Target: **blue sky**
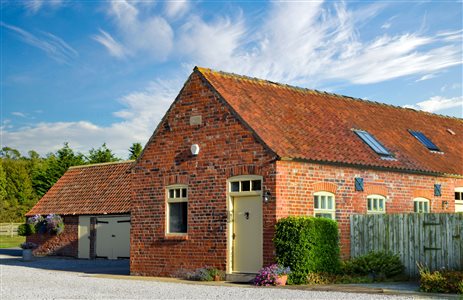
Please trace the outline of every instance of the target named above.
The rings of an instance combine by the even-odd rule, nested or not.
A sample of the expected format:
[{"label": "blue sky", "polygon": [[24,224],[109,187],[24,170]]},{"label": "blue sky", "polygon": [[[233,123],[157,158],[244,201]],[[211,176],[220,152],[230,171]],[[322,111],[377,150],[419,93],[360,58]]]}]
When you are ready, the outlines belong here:
[{"label": "blue sky", "polygon": [[105,142],[122,158],[127,157],[127,150],[134,141],[144,145],[195,65],[262,78],[303,87],[317,89],[461,118],[463,106],[462,85],[463,10],[461,1],[324,1],[296,1],[276,2],[254,1],[94,1],[34,0],[23,2],[1,0],[1,33],[1,145],[16,148],[25,154],[31,148],[43,154],[57,150],[66,141],[76,150],[84,152]]}]

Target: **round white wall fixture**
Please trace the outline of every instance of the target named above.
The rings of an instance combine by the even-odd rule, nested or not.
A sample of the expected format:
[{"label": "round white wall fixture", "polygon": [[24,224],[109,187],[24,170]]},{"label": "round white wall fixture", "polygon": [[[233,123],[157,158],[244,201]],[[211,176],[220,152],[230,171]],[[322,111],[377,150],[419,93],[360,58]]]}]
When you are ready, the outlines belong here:
[{"label": "round white wall fixture", "polygon": [[192,154],[193,155],[195,156],[199,154],[200,148],[198,144],[193,144],[190,149]]}]

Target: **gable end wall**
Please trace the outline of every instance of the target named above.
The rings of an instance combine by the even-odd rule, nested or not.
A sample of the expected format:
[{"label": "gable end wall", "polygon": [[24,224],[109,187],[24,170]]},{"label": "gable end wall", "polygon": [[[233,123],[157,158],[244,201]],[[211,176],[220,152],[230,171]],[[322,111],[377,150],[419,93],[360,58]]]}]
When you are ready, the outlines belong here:
[{"label": "gable end wall", "polygon": [[[264,177],[263,186],[274,195],[275,165],[275,158],[233,114],[228,107],[209,87],[198,74],[194,73],[191,77],[165,117],[134,167],[132,183],[131,274],[138,275],[165,276],[179,275],[183,272],[206,266],[212,266],[226,271],[227,259],[227,211],[226,182],[229,177],[240,175],[260,175]],[[188,236],[179,238],[166,236],[166,186],[176,184],[188,184]],[[270,263],[273,258],[273,248],[272,241],[275,215],[275,201],[263,205],[264,223],[264,264]],[[200,148],[199,156],[192,156],[190,150],[191,144],[198,144]],[[190,125],[191,116],[201,116],[201,123],[197,125]]]}]

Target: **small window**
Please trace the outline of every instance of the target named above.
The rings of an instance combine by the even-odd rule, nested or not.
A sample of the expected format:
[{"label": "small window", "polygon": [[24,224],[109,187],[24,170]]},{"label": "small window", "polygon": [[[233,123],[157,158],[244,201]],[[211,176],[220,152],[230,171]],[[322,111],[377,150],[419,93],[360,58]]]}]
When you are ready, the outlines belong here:
[{"label": "small window", "polygon": [[355,133],[371,148],[378,154],[384,157],[392,157],[391,153],[377,140],[369,133],[365,131],[361,130],[354,130]]},{"label": "small window", "polygon": [[187,234],[188,205],[187,192],[187,187],[172,186],[167,188],[168,192],[167,193],[167,233],[180,234]]},{"label": "small window", "polygon": [[455,212],[463,212],[463,187],[456,187],[455,190]]},{"label": "small window", "polygon": [[440,152],[440,149],[429,139],[422,133],[418,131],[409,130],[410,134],[411,134],[417,139],[426,147],[430,150],[432,151],[436,151]]},{"label": "small window", "polygon": [[425,198],[415,198],[414,201],[414,212],[417,213],[429,213],[430,211],[430,209],[429,200]]},{"label": "small window", "polygon": [[367,198],[367,213],[385,213],[386,211],[386,199],[384,196],[378,195],[369,195]]},{"label": "small window", "polygon": [[262,181],[260,180],[240,180],[238,181],[234,181],[230,182],[230,192],[256,192],[261,191],[262,187]]},{"label": "small window", "polygon": [[335,220],[335,198],[334,194],[326,192],[318,192],[314,193],[314,216],[316,217],[320,217],[329,218]]}]

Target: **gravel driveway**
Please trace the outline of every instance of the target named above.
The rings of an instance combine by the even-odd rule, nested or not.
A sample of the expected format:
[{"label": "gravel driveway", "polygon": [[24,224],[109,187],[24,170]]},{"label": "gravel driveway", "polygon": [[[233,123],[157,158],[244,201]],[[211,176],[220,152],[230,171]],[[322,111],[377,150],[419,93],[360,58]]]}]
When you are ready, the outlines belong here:
[{"label": "gravel driveway", "polygon": [[32,262],[23,262],[18,258],[0,253],[1,283],[1,299],[267,299],[354,299],[358,300],[365,299],[407,299],[403,297],[387,295],[363,294],[331,292],[306,291],[282,288],[242,286],[226,286],[165,282],[153,280],[124,278],[120,279],[104,278],[90,274],[96,272],[96,268],[105,265],[107,273],[117,274],[128,270],[123,268],[129,262],[125,261],[107,261],[103,260],[91,261],[68,259],[50,258],[38,259]]}]

